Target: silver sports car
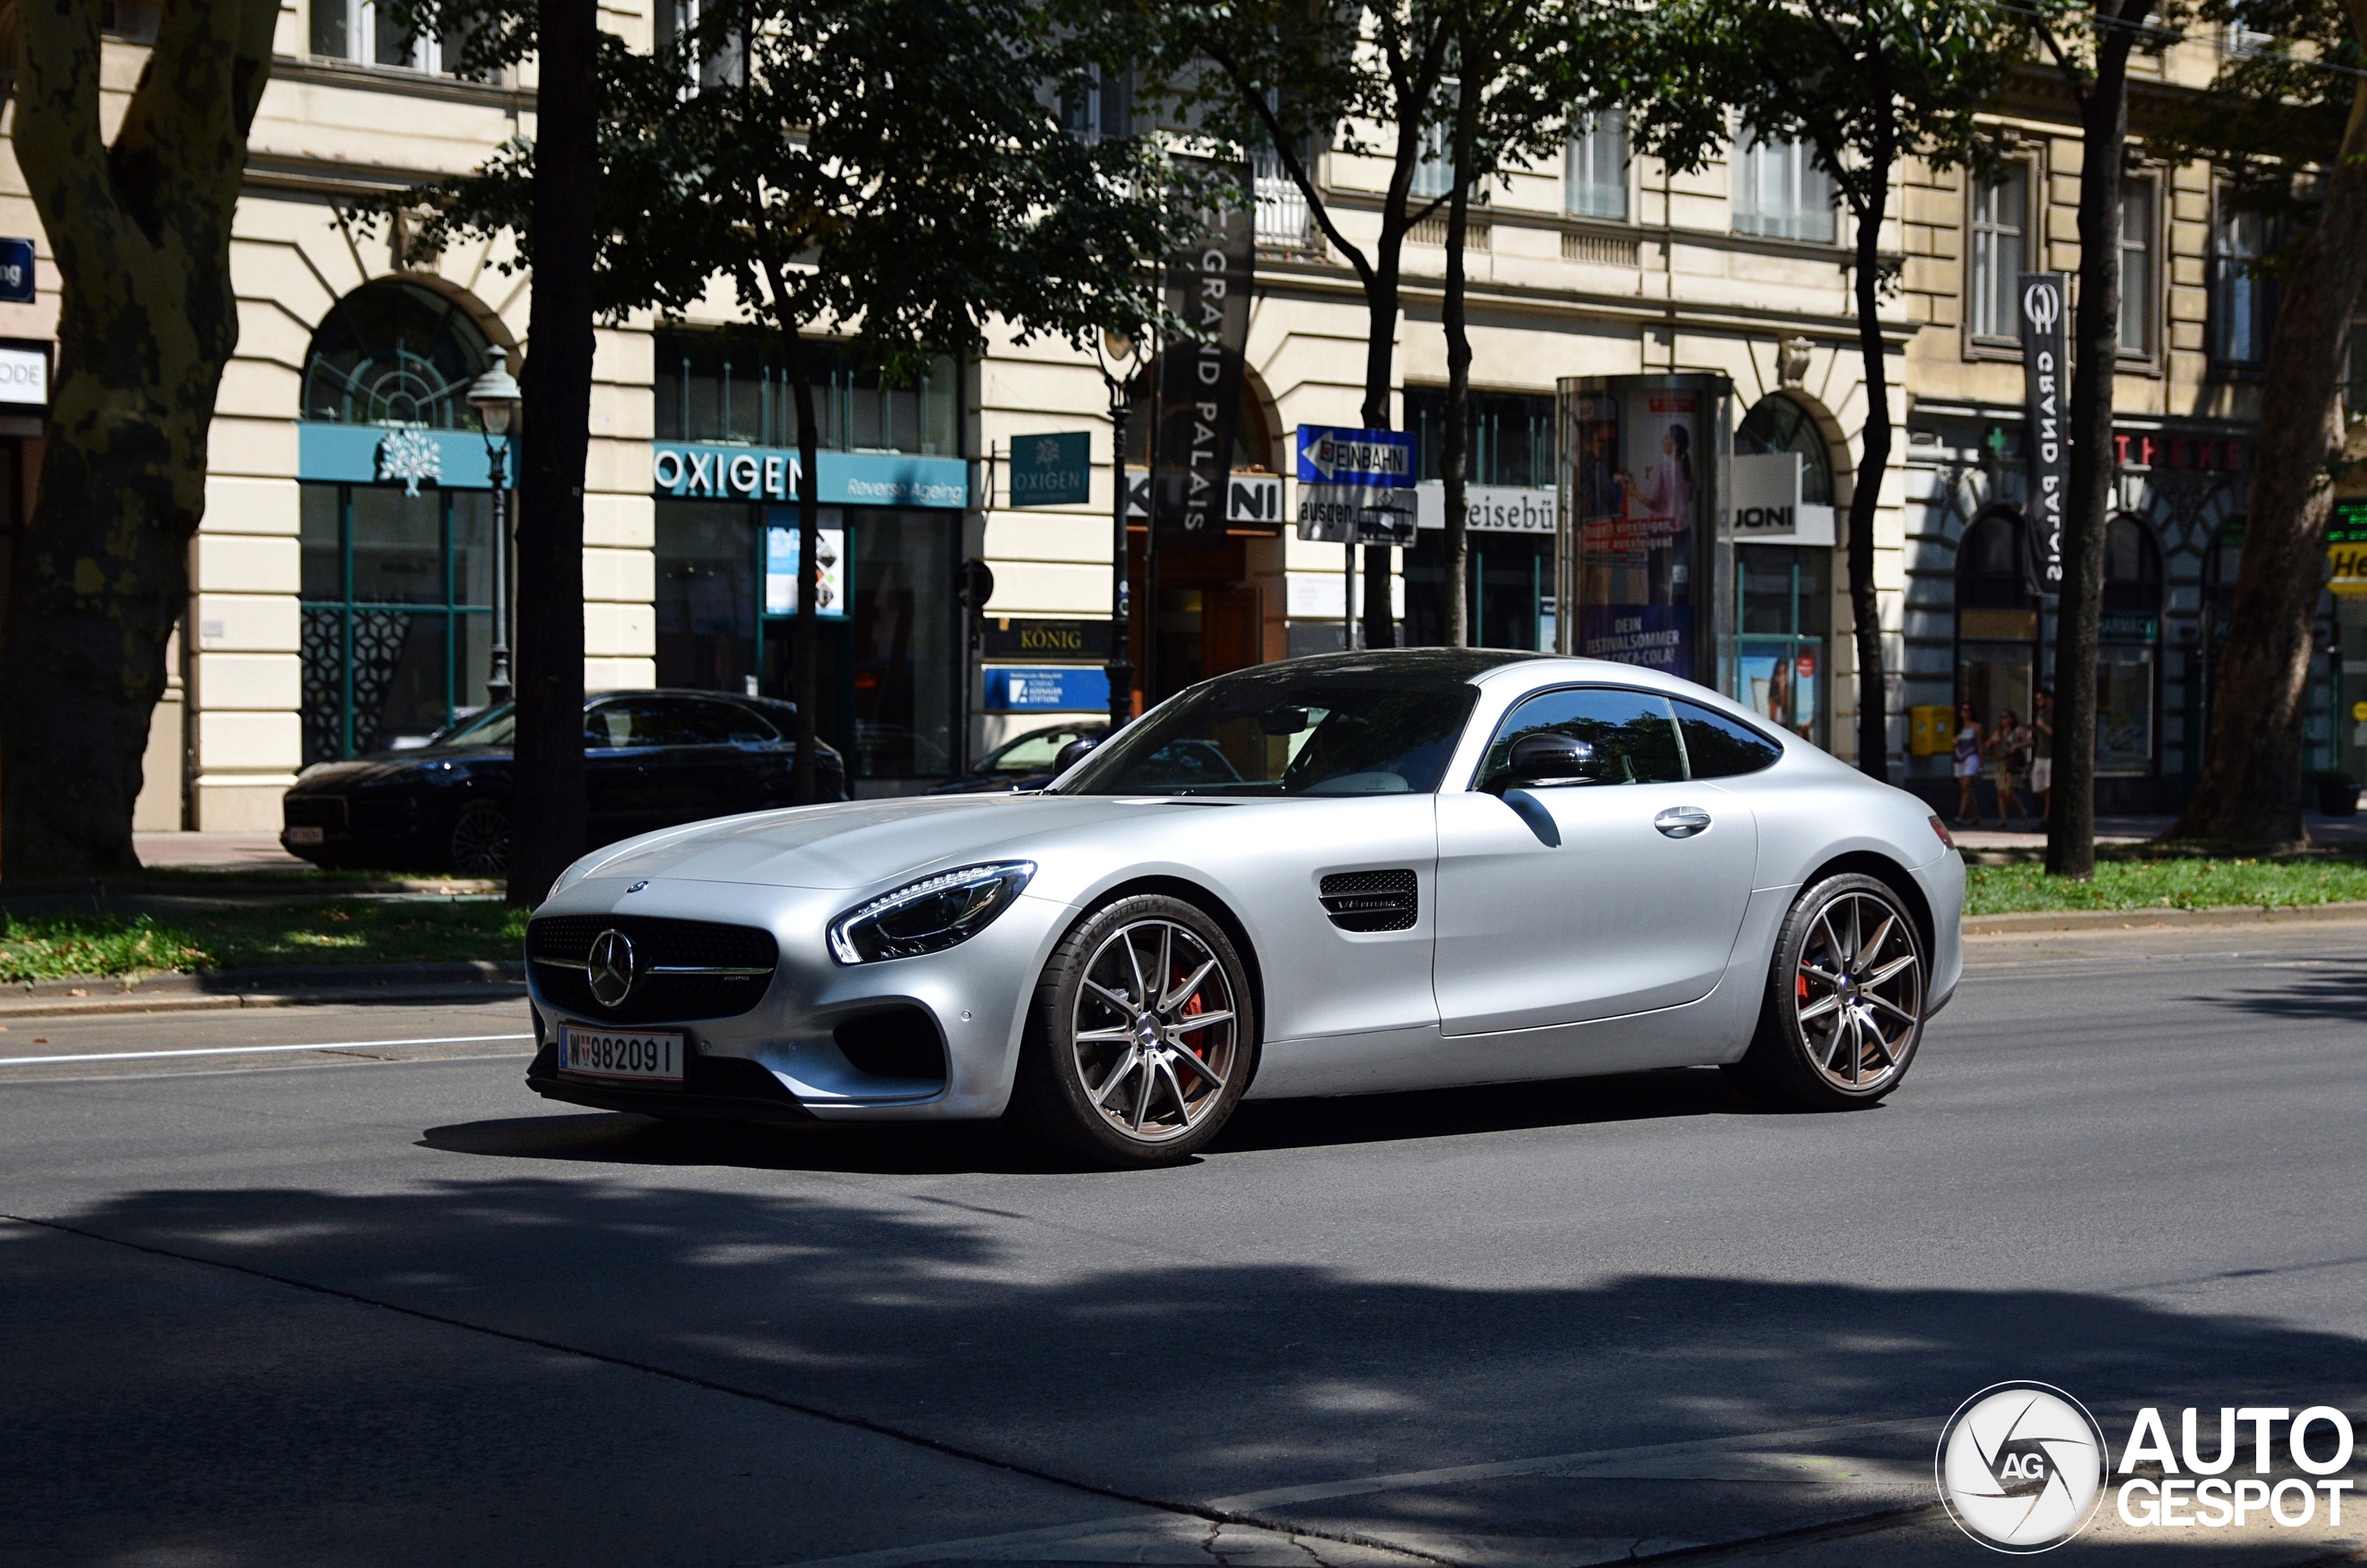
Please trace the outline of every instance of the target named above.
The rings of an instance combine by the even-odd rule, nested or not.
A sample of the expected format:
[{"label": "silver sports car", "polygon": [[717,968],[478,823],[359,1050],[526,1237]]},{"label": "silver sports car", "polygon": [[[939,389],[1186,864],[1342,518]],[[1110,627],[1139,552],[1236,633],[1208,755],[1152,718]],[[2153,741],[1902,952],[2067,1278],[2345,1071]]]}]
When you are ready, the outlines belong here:
[{"label": "silver sports car", "polygon": [[1306,657],[1211,679],[1164,703],[1036,792],[865,801],[760,813],[673,828],[606,847],[572,865],[532,920],[526,943],[539,1048],[527,1083],[548,1097],[659,1116],[836,1121],[1017,1117],[1076,1158],[1123,1165],[1176,1160],[1208,1141],[1244,1096],[1330,1096],[1719,1063],[1762,1092],[1816,1108],[1866,1105],[1895,1088],[1959,975],[1963,865],[1930,809],[1697,685],[1634,667],[1548,655],[1435,649]]}]

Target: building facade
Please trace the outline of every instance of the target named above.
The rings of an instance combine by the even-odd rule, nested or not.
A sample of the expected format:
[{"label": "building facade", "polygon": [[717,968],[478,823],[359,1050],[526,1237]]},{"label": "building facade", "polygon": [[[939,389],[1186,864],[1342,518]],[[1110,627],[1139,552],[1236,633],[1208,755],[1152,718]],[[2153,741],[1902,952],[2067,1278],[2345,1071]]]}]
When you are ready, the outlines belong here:
[{"label": "building facade", "polygon": [[[1556,164],[1522,172],[1475,209],[1469,243],[1473,510],[1466,599],[1476,641],[1501,647],[1588,646],[1555,582],[1563,524],[1563,384],[1617,376],[1708,377],[1723,388],[1715,422],[1626,455],[1621,484],[1662,491],[1734,455],[1779,459],[1806,524],[1772,541],[1717,519],[1726,566],[1686,588],[1695,613],[1727,629],[1714,680],[1776,722],[1850,757],[1858,686],[1845,559],[1850,498],[1871,484],[1893,775],[1939,793],[1947,762],[1919,742],[1910,709],[2028,707],[2052,629],[2020,567],[2021,373],[2009,291],[2019,270],[2076,267],[2077,116],[2033,78],[1996,118],[2017,161],[1995,187],[1913,168],[1900,181],[1885,247],[1903,269],[1882,322],[1895,459],[1886,473],[1860,473],[1866,390],[1850,295],[1846,216],[1800,148],[1738,132],[1728,157],[1689,175],[1630,155],[1616,115],[1590,123]],[[149,754],[141,827],[276,828],[279,793],[310,763],[414,743],[486,701],[495,533],[488,447],[461,393],[497,349],[524,362],[531,282],[504,243],[457,246],[424,266],[401,264],[401,237],[355,221],[354,201],[470,166],[533,123],[533,80],[458,81],[431,43],[389,36],[369,0],[312,0],[284,13],[232,256],[242,337],[223,386],[190,605]],[[1105,369],[1065,345],[1004,340],[896,386],[825,344],[821,732],[846,752],[858,794],[926,789],[1017,732],[1105,713],[1114,464]],[[2210,169],[2142,167],[2132,180],[2122,243],[2132,278],[2117,385],[2121,515],[2113,527],[2101,740],[2109,805],[2162,807],[2191,781],[2214,625],[2224,630],[2269,299],[2242,268],[2260,236],[2220,210]],[[715,307],[599,329],[586,504],[587,683],[785,692],[797,548],[795,429],[776,350]],[[1258,170],[1257,279],[1224,540],[1153,557],[1133,534],[1138,703],[1222,670],[1343,645],[1343,548],[1294,537],[1292,431],[1360,423],[1368,315],[1363,296],[1277,169]],[[1442,636],[1443,221],[1413,231],[1393,346],[1395,425],[1416,436],[1424,525],[1392,561],[1401,640]],[[12,162],[0,168],[0,232],[34,240],[37,298],[0,307],[0,338],[45,353],[57,312],[45,246]],[[1015,505],[1015,447],[1085,432],[1091,481],[1081,501]],[[1317,162],[1333,216],[1358,244],[1375,237],[1387,166],[1337,151]],[[38,400],[0,407],[0,489],[21,512],[40,467]],[[2150,61],[2137,123],[2216,63],[2200,43]],[[128,91],[143,55],[137,6],[118,6],[107,80]],[[991,569],[993,595],[973,618],[956,591],[968,559]],[[603,24],[646,42],[652,18],[615,6]],[[1146,460],[1141,415],[1130,426],[1133,468]]]}]

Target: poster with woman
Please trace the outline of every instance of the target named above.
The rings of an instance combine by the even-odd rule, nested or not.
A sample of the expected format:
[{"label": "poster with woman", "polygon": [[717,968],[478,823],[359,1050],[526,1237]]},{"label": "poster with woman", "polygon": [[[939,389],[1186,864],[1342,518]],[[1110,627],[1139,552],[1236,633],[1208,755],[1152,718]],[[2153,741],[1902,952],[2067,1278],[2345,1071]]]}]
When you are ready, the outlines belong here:
[{"label": "poster with woman", "polygon": [[1580,393],[1578,630],[1578,653],[1589,656],[1645,666],[1689,677],[1694,673],[1690,566],[1702,481],[1695,452],[1703,403],[1701,393],[1662,386]]}]

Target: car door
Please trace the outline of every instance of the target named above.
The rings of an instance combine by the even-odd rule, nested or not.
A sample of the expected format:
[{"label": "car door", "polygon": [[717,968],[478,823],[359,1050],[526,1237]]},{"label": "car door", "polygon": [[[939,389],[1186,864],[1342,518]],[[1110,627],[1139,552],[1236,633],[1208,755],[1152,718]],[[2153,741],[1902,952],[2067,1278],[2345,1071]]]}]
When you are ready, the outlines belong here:
[{"label": "car door", "polygon": [[646,722],[654,746],[644,760],[645,796],[653,827],[670,827],[754,808],[757,799],[755,759],[734,740],[744,726],[734,722],[743,710],[717,699],[663,693],[645,700]]},{"label": "car door", "polygon": [[661,718],[651,697],[618,697],[596,702],[585,710],[584,757],[589,838],[595,843],[606,843],[663,826],[658,780],[652,765],[659,747]]},{"label": "car door", "polygon": [[1439,796],[1439,922],[1433,979],[1444,1034],[1464,1035],[1582,1023],[1680,1005],[1708,995],[1724,971],[1748,901],[1757,859],[1757,825],[1742,799],[1688,773],[1674,705],[1657,692],[1613,687],[1574,687],[1536,693],[1509,714],[1490,744],[1479,779],[1500,771],[1515,739],[1539,730],[1567,735],[1593,745],[1600,781],[1450,792]]}]

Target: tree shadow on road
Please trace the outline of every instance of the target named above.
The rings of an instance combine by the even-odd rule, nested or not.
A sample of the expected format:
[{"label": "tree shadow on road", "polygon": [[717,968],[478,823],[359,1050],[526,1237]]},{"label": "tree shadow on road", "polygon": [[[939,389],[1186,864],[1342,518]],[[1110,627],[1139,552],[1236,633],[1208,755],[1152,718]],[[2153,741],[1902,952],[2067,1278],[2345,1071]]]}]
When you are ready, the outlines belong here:
[{"label": "tree shadow on road", "polygon": [[[1482,1278],[1410,1276],[1381,1250],[1356,1268],[1289,1261],[1208,1216],[1258,1201],[1217,1161],[1092,1189],[1069,1177],[1009,1176],[877,1193],[836,1174],[787,1187],[517,1174],[501,1165],[370,1193],[251,1187],[138,1191],[56,1218],[71,1229],[0,1225],[0,1320],[12,1326],[0,1391],[14,1436],[0,1451],[0,1480],[30,1557],[117,1561],[207,1541],[220,1562],[655,1562],[649,1531],[674,1518],[764,1522],[777,1532],[753,1547],[716,1538],[705,1561],[877,1541],[880,1519],[833,1516],[833,1476],[893,1435],[1134,1496],[1206,1501],[1308,1482],[1846,1423],[1920,1419],[1929,1429],[1833,1437],[1820,1452],[1924,1464],[1942,1419],[1969,1393],[2001,1378],[2044,1378],[2086,1399],[2117,1441],[2134,1404],[2309,1403],[2355,1383],[2367,1346],[2358,1336],[2093,1292],[1767,1279],[1721,1269],[1714,1235],[1663,1248],[1697,1267],[1605,1274],[1588,1260],[1588,1224],[1535,1230],[1526,1213],[1475,1214],[1473,1235],[1500,1234]],[[1670,1488],[1442,1490],[1478,1534],[1536,1539],[1535,1561],[1569,1534],[1720,1539],[1717,1516],[1667,1517]],[[605,1465],[561,1475],[555,1455],[615,1440],[620,1421],[652,1479],[628,1489]],[[1812,1487],[1734,1513],[1752,1532],[1814,1524],[1842,1504]],[[961,1536],[963,1519],[921,1506],[893,1525],[906,1541]],[[2015,1243],[2001,1238],[1997,1258],[1963,1275],[2011,1280]],[[794,1456],[800,1494],[745,1445]],[[1847,1236],[1846,1182],[1831,1192],[1837,1239]],[[790,1426],[742,1434],[748,1410]],[[1574,1186],[1564,1215],[1596,1200]]]}]

